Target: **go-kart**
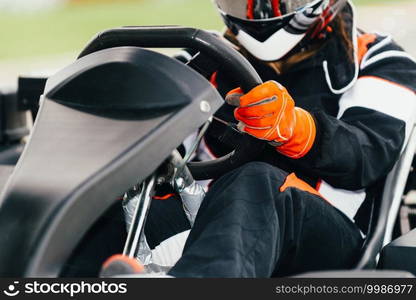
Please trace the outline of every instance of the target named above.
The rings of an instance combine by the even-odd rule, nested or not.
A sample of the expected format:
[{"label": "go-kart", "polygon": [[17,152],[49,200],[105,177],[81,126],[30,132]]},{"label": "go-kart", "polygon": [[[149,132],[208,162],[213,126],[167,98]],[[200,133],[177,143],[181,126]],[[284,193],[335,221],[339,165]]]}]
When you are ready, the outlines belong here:
[{"label": "go-kart", "polygon": [[[109,30],[97,35],[85,48],[74,63],[48,78],[41,96],[34,126],[22,153],[18,151],[24,147],[19,143],[5,147],[2,152],[12,151],[17,162],[1,163],[0,170],[2,189],[0,204],[0,276],[23,277],[98,276],[103,261],[114,254],[120,253],[133,258],[137,256],[143,236],[145,222],[155,188],[160,184],[170,183],[177,189],[198,180],[205,180],[220,176],[254,159],[265,144],[240,133],[230,124],[229,135],[238,135],[239,141],[234,151],[225,156],[211,161],[197,162],[189,161],[192,153],[223,99],[207,79],[190,67],[173,58],[145,48],[190,48],[207,56],[219,63],[222,72],[238,75],[240,86],[246,91],[261,83],[261,78],[245,58],[211,33],[195,28],[171,27],[127,27]],[[411,276],[409,272],[416,274],[416,231],[411,232],[392,242],[393,237],[397,237],[397,222],[400,208],[404,207],[403,196],[412,194],[412,166],[416,145],[416,131],[414,131],[399,161],[383,183],[378,184],[371,206],[371,216],[361,257],[354,270],[341,271],[330,276],[393,276],[388,270],[396,270],[394,276]],[[137,199],[128,233],[125,233],[120,195]],[[198,131],[200,136],[187,154],[181,156],[177,149],[189,135]],[[373,270],[370,274],[362,270]],[[320,276],[316,273],[307,276]]]}]

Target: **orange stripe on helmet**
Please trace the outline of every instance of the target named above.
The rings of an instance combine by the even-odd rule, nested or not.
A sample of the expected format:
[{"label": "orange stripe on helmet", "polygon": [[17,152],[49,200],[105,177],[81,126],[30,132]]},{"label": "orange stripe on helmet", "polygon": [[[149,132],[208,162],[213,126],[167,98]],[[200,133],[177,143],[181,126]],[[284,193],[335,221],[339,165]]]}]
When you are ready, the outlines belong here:
[{"label": "orange stripe on helmet", "polygon": [[254,18],[254,1],[256,0],[248,0],[247,3],[247,17],[249,20],[253,20]]},{"label": "orange stripe on helmet", "polygon": [[272,5],[274,13],[275,17],[282,16],[282,13],[280,9],[280,0],[272,0]]}]

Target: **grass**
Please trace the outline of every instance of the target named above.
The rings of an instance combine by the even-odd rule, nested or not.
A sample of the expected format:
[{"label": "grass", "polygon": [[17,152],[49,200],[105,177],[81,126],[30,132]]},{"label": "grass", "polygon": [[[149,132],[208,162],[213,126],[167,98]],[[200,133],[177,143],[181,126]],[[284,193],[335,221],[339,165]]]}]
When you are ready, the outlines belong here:
[{"label": "grass", "polygon": [[18,57],[41,56],[79,50],[98,32],[108,28],[126,25],[152,25],[173,24],[192,26],[204,28],[221,28],[221,21],[213,7],[210,1],[194,0],[164,0],[124,1],[117,0],[117,2],[103,3],[89,3],[84,5],[72,4],[63,9],[44,13],[16,15],[0,14],[0,38],[1,42],[0,53],[0,60]]},{"label": "grass", "polygon": [[[105,29],[125,25],[150,25],[175,24],[210,29],[218,29],[222,28],[222,23],[210,0],[118,0],[98,3],[94,1],[82,5],[74,3],[58,10],[33,14],[12,14],[0,13],[0,60],[4,60],[25,57],[45,56],[69,52],[77,52],[98,32]],[[388,2],[392,0],[354,0],[355,4],[378,4],[382,1]]]}]

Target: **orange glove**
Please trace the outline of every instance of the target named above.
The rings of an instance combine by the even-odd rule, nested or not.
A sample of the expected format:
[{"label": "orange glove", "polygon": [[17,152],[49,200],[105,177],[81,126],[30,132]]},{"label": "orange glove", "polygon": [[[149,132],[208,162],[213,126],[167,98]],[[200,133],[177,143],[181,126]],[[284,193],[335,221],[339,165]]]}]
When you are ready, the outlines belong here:
[{"label": "orange glove", "polygon": [[275,81],[270,81],[256,87],[247,94],[243,95],[243,91],[239,88],[233,90],[228,93],[226,99],[227,103],[238,107],[234,113],[235,118],[240,121],[238,128],[243,131],[257,138],[269,141],[272,145],[276,146],[277,151],[288,157],[295,159],[301,158],[307,154],[313,146],[316,135],[316,127],[315,122],[310,113],[298,107],[295,107],[294,101],[285,88]]}]

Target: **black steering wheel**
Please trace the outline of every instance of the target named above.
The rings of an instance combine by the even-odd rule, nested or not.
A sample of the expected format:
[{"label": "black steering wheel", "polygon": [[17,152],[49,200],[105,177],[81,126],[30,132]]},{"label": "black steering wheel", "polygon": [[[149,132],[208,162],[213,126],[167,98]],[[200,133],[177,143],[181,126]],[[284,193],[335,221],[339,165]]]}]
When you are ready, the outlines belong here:
[{"label": "black steering wheel", "polygon": [[[211,33],[198,29],[174,26],[162,26],[160,27],[124,27],[105,31],[97,35],[86,47],[81,53],[79,58],[100,50],[115,47],[128,46],[132,46],[154,48],[190,48],[201,52],[220,64],[221,70],[228,74],[236,76],[243,91],[247,92],[263,82],[257,72],[245,57]],[[253,159],[257,153],[261,150],[265,143],[245,134],[241,134],[241,137],[234,151],[227,155],[220,158],[209,161],[199,162],[189,162],[188,166],[195,179],[200,180],[215,178],[220,176],[232,170]]]}]

